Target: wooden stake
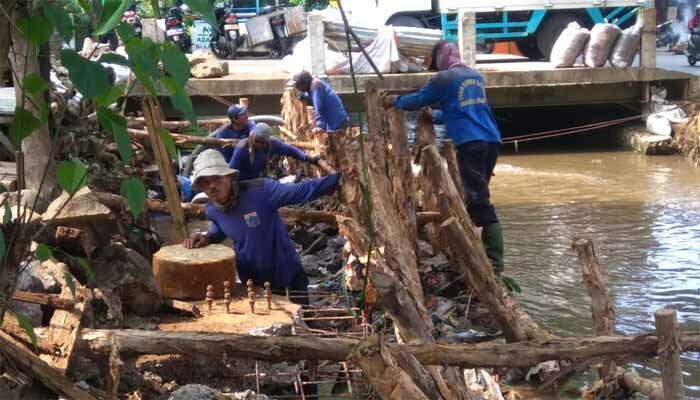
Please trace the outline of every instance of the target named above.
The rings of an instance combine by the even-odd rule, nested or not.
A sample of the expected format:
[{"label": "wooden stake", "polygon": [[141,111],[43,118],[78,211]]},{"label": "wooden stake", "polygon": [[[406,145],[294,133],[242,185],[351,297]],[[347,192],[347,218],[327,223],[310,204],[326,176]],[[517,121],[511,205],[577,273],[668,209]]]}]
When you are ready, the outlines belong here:
[{"label": "wooden stake", "polygon": [[37,293],[22,291],[15,291],[12,298],[15,301],[44,305],[51,308],[63,310],[72,310],[76,302],[71,298],[61,298],[60,296],[56,295]]},{"label": "wooden stake", "polygon": [[4,355],[12,359],[15,365],[25,373],[31,376],[52,390],[63,395],[67,398],[73,400],[96,400],[93,396],[80,389],[59,371],[51,367],[28,349],[4,332],[0,330],[0,347]]},{"label": "wooden stake", "polygon": [[[83,315],[90,307],[90,302],[93,296],[91,291],[83,287],[78,284],[76,288],[76,299],[73,298],[73,294],[67,286],[64,286],[60,297],[64,299],[73,299],[77,302],[71,310],[56,310],[51,319],[48,332],[48,340],[58,350],[55,354],[47,355],[42,355],[43,359],[62,373],[65,374],[69,367],[74,357],[74,350],[75,344],[79,337]],[[74,282],[78,281],[73,278]]]},{"label": "wooden stake", "polygon": [[124,364],[119,357],[119,347],[115,338],[112,338],[111,348],[109,360],[109,372],[107,378],[107,384],[106,391],[108,400],[118,400],[118,388],[121,374]]},{"label": "wooden stake", "polygon": [[161,180],[165,189],[166,195],[166,200],[170,212],[175,233],[174,233],[176,241],[181,242],[185,240],[188,236],[188,230],[185,222],[184,213],[180,205],[181,199],[177,187],[170,157],[163,141],[159,133],[162,118],[159,110],[153,99],[146,97],[143,102],[143,107],[147,128],[153,151],[159,169]]},{"label": "wooden stake", "polygon": [[671,309],[663,309],[655,313],[656,330],[658,339],[658,351],[659,357],[663,364],[662,378],[664,397],[665,400],[678,400],[685,399],[685,395],[680,358],[680,353],[682,350],[680,342],[680,335],[676,311]]}]

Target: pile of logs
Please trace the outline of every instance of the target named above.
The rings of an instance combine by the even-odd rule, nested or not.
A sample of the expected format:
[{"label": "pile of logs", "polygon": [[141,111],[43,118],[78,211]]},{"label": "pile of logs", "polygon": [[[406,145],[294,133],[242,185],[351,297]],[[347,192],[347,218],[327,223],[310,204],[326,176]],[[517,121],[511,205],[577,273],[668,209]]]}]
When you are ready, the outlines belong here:
[{"label": "pile of logs", "polygon": [[700,112],[692,115],[684,125],[677,129],[674,138],[674,145],[678,148],[679,152],[690,160],[696,166],[700,165]]}]

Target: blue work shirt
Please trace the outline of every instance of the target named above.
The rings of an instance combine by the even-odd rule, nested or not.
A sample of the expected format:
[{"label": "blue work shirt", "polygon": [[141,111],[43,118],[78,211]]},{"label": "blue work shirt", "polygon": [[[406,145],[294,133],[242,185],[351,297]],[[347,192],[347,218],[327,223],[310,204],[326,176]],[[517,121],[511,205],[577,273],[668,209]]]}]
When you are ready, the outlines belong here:
[{"label": "blue work shirt", "polygon": [[262,177],[269,161],[272,157],[277,155],[284,156],[289,156],[301,161],[306,161],[308,155],[303,151],[278,139],[271,137],[268,151],[260,149],[255,151],[252,163],[249,151],[249,140],[245,139],[238,143],[234,151],[229,164],[230,167],[239,171],[239,179],[244,180]]},{"label": "blue work shirt", "polygon": [[326,131],[333,131],[339,129],[344,125],[348,118],[347,114],[339,97],[334,91],[326,82],[319,80],[314,80],[311,86],[311,96],[314,108],[316,126]]},{"label": "blue work shirt", "polygon": [[467,142],[480,140],[491,143],[496,142],[501,143],[501,135],[487,101],[485,91],[485,80],[479,72],[464,65],[460,65],[440,72],[423,87],[416,92],[398,97],[395,103],[396,108],[407,110],[416,110],[435,103],[439,103],[442,112],[435,115],[434,122],[438,123],[444,119],[446,132],[456,146]]},{"label": "blue work shirt", "polygon": [[339,177],[336,173],[322,178],[312,179],[296,184],[282,184],[272,179],[257,179],[240,182],[237,203],[227,211],[221,210],[210,201],[205,208],[206,217],[213,222],[209,231],[211,243],[223,241],[227,237],[233,241],[233,247],[236,252],[237,271],[242,283],[252,278],[256,286],[261,286],[268,280],[275,290],[287,288],[291,280],[301,267],[301,260],[278,212],[279,208],[288,205],[302,203],[332,192],[337,188]]},{"label": "blue work shirt", "polygon": [[[247,124],[240,130],[235,130],[230,123],[222,126],[215,131],[215,137],[221,139],[244,139],[248,137],[252,131],[255,126],[255,122],[249,120]],[[234,147],[223,147],[218,149],[222,154],[227,162],[229,162],[234,152]]]}]

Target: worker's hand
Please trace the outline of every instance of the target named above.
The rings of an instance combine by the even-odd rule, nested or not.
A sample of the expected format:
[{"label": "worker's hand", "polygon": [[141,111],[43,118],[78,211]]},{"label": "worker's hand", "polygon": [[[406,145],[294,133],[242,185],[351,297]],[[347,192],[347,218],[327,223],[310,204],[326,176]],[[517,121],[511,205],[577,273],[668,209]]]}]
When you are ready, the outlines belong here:
[{"label": "worker's hand", "polygon": [[208,234],[203,232],[195,232],[188,238],[184,240],[183,245],[186,248],[190,249],[204,247],[210,243],[210,239]]},{"label": "worker's hand", "polygon": [[397,96],[395,95],[384,95],[386,96],[382,96],[382,103],[384,108],[387,109],[391,108],[394,106]]},{"label": "worker's hand", "polygon": [[325,132],[324,131],[323,129],[319,127],[316,127],[312,129],[311,133],[315,135]]},{"label": "worker's hand", "polygon": [[319,165],[319,161],[322,159],[320,155],[317,155],[313,156],[308,156],[306,161],[310,163],[311,164],[318,166]]}]

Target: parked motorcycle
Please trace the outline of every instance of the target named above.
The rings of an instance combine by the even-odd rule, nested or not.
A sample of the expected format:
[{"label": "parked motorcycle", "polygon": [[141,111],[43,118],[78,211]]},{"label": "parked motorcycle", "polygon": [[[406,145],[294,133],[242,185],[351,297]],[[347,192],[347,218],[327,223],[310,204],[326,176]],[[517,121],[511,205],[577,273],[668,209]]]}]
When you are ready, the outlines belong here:
[{"label": "parked motorcycle", "polygon": [[166,39],[178,45],[183,52],[187,53],[191,52],[191,48],[192,44],[190,35],[186,30],[183,22],[184,16],[188,9],[188,7],[181,0],[177,0],[165,20],[166,32]]},{"label": "parked motorcycle", "polygon": [[210,47],[212,51],[218,58],[225,59],[235,59],[237,55],[239,47],[242,43],[243,39],[240,33],[240,28],[238,22],[238,18],[233,8],[233,4],[223,4],[215,8],[215,16],[218,23],[218,29],[214,29],[210,43]]},{"label": "parked motorcycle", "polygon": [[700,28],[693,28],[689,36],[688,45],[686,52],[688,63],[693,67],[700,58]]},{"label": "parked motorcycle", "polygon": [[136,9],[136,5],[134,2],[124,13],[122,17],[121,21],[126,23],[132,26],[134,30],[136,37],[141,38],[142,36],[142,24],[140,18],[137,14]]},{"label": "parked motorcycle", "polygon": [[[270,45],[271,55],[276,58],[282,58],[291,53],[291,41],[287,34],[284,14],[280,12],[270,17],[269,20],[273,35],[274,40]],[[260,10],[260,15],[266,15],[271,14],[279,10],[279,7],[271,6],[267,6]]]},{"label": "parked motorcycle", "polygon": [[670,51],[674,45],[675,46],[680,39],[680,34],[676,33],[672,28],[673,21],[667,21],[663,23],[656,26],[656,47],[658,48],[667,46]]}]

